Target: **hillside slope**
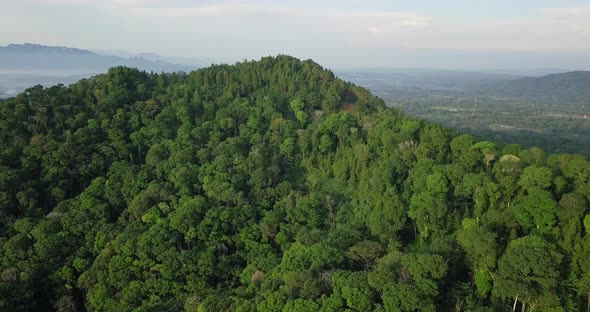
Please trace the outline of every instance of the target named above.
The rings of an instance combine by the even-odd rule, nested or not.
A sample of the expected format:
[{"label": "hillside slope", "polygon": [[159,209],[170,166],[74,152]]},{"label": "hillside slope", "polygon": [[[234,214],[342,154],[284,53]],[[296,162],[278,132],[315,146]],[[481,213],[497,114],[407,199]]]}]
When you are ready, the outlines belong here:
[{"label": "hillside slope", "polygon": [[0,311],[424,311],[507,311],[513,306],[556,311],[585,311],[590,286],[590,215],[590,163],[579,155],[546,155],[538,148],[524,149],[512,144],[502,149],[491,142],[477,142],[450,129],[404,116],[365,90],[338,79],[314,62],[279,56],[228,66],[215,66],[186,74],[150,74],[121,66],[68,87],[34,88],[0,103],[0,291]]}]

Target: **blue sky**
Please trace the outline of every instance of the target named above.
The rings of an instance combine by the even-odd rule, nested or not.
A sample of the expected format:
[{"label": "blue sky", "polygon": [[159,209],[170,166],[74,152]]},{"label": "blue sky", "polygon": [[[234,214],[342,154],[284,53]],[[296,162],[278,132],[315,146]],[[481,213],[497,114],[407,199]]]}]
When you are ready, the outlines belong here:
[{"label": "blue sky", "polygon": [[217,1],[163,0],[2,0],[0,20],[9,31],[0,32],[0,44],[30,42],[93,49],[156,53],[164,55],[231,62],[282,53],[315,60],[327,66],[339,68],[370,67],[421,67],[471,69],[510,68],[547,68],[590,69],[590,1],[572,0],[549,1],[545,0],[342,0],[338,1],[252,0],[248,1],[226,0]]}]

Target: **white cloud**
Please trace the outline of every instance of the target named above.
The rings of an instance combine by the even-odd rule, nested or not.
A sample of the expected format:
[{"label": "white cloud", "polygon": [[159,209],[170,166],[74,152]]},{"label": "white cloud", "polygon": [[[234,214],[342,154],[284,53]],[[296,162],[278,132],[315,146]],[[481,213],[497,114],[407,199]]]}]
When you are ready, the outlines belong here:
[{"label": "white cloud", "polygon": [[590,18],[590,6],[586,6],[584,7],[579,7],[557,8],[547,8],[543,10],[543,11],[548,18],[558,19],[581,18]]},{"label": "white cloud", "polygon": [[119,5],[123,6],[136,5],[142,5],[146,4],[162,2],[161,0],[103,0],[99,1],[95,0],[49,0],[39,1],[35,1],[47,4],[58,5],[65,5],[63,4],[72,5],[86,5],[90,4],[97,5]]},{"label": "white cloud", "polygon": [[583,51],[590,51],[590,7],[582,7],[580,8],[561,8],[540,10],[535,16],[514,20],[499,20],[475,22],[445,23],[434,20],[424,27],[392,32],[382,32],[374,36],[361,37],[359,44],[367,46],[396,47],[412,48],[489,51],[552,52]]},{"label": "white cloud", "polygon": [[133,14],[137,16],[179,19],[177,18],[187,18],[216,19],[221,22],[240,20],[248,20],[249,24],[267,25],[270,23],[285,28],[294,26],[311,29],[318,33],[324,31],[330,33],[337,32],[341,33],[348,32],[366,32],[377,33],[396,29],[422,27],[428,24],[428,18],[416,14],[401,12],[361,10],[349,10],[318,8],[307,8],[285,7],[253,3],[249,4],[237,3],[226,3],[184,8],[163,8],[145,7],[133,9]]},{"label": "white cloud", "polygon": [[288,39],[295,34],[321,37],[331,37],[326,40],[340,40],[342,47],[417,48],[524,51],[555,51],[590,50],[590,18],[590,7],[566,8],[551,8],[540,10],[536,16],[515,20],[497,20],[493,21],[445,23],[424,15],[408,12],[365,10],[348,10],[342,9],[286,7],[261,3],[225,2],[226,3],[187,7],[137,7],[131,10],[132,14],[139,17],[162,18],[177,22],[184,21],[187,25],[227,34],[231,33],[255,36],[281,36]]}]

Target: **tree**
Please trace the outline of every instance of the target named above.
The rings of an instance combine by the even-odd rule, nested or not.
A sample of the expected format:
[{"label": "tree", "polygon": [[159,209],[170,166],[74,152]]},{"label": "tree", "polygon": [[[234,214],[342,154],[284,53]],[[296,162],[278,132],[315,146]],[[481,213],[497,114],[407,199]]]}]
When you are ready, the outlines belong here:
[{"label": "tree", "polygon": [[545,228],[553,226],[556,222],[556,218],[557,206],[553,198],[550,193],[539,188],[534,187],[528,190],[528,194],[523,199],[516,203],[514,208],[517,219],[521,225],[528,228],[533,227],[545,229]]},{"label": "tree", "polygon": [[377,242],[365,240],[356,244],[349,249],[347,253],[348,257],[359,263],[363,266],[365,270],[368,270],[375,260],[383,254],[384,250],[382,246]]},{"label": "tree", "polygon": [[572,252],[572,260],[571,266],[573,275],[570,277],[573,281],[575,292],[580,296],[586,296],[586,311],[590,311],[590,258],[587,256],[590,251],[590,215],[585,215],[584,222],[585,234],[583,238],[576,243]]},{"label": "tree", "polygon": [[526,167],[523,171],[519,181],[519,185],[525,189],[537,188],[546,189],[550,187],[552,183],[552,172],[550,168],[544,167],[539,167],[534,165],[532,166]]},{"label": "tree", "polygon": [[462,227],[457,234],[457,240],[465,252],[470,266],[475,274],[473,276],[478,293],[482,297],[486,297],[491,288],[492,277],[490,272],[492,272],[496,266],[497,256],[497,245],[496,241],[497,235],[493,232],[478,224],[472,219],[464,219],[462,223]]},{"label": "tree", "polygon": [[432,232],[445,226],[443,221],[448,212],[448,207],[446,201],[446,199],[443,194],[432,194],[428,192],[421,192],[413,195],[411,199],[408,214],[410,218],[414,219],[419,230],[422,238],[428,238]]},{"label": "tree", "polygon": [[510,242],[506,251],[501,257],[498,263],[498,270],[494,285],[494,293],[501,298],[513,298],[516,306],[516,302],[520,301],[523,305],[528,304],[532,309],[540,304],[544,296],[552,292],[558,286],[559,269],[563,256],[557,252],[553,245],[536,236],[527,236]]},{"label": "tree", "polygon": [[342,273],[332,273],[331,283],[333,291],[333,297],[342,300],[344,307],[341,307],[341,309],[347,308],[353,311],[366,311],[374,309],[374,302],[375,294],[367,282],[367,272],[344,272]]},{"label": "tree", "polygon": [[[369,282],[372,286],[382,290],[382,295],[385,311],[413,311],[417,309],[424,311],[436,311],[436,306],[434,303],[434,298],[438,293],[438,287],[436,281],[443,277],[446,272],[446,264],[444,260],[441,256],[429,254],[402,254],[398,252],[393,252],[380,259],[377,267],[369,275]],[[394,283],[389,282],[390,277],[397,281]]]},{"label": "tree", "polygon": [[575,311],[589,309],[590,164],[584,157],[564,154],[547,156],[539,149],[508,145],[501,156],[495,143],[476,139],[439,125],[406,116],[366,90],[344,81],[315,63],[282,55],[230,65],[216,65],[189,73],[156,74],[120,67],[69,86],[34,87],[0,104],[0,311],[116,311],[187,311],[492,311],[519,307],[523,310]]},{"label": "tree", "polygon": [[559,207],[557,213],[559,220],[564,224],[573,219],[582,219],[584,213],[587,209],[587,203],[585,199],[581,194],[575,193],[570,193],[563,195],[559,203]]}]

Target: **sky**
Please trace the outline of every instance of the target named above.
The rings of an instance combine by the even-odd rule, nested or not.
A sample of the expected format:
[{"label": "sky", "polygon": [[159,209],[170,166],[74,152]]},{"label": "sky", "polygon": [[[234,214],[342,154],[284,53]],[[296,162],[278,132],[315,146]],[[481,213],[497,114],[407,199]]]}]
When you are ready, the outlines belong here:
[{"label": "sky", "polygon": [[327,67],[342,69],[370,67],[472,69],[532,69],[537,68],[590,69],[590,0],[328,0],[324,1],[298,0],[218,0],[0,0],[0,45],[25,42],[74,47],[93,50],[114,50],[138,53],[147,52],[170,56],[230,63],[247,59],[257,59],[265,55],[287,54],[304,59],[310,58]]}]

